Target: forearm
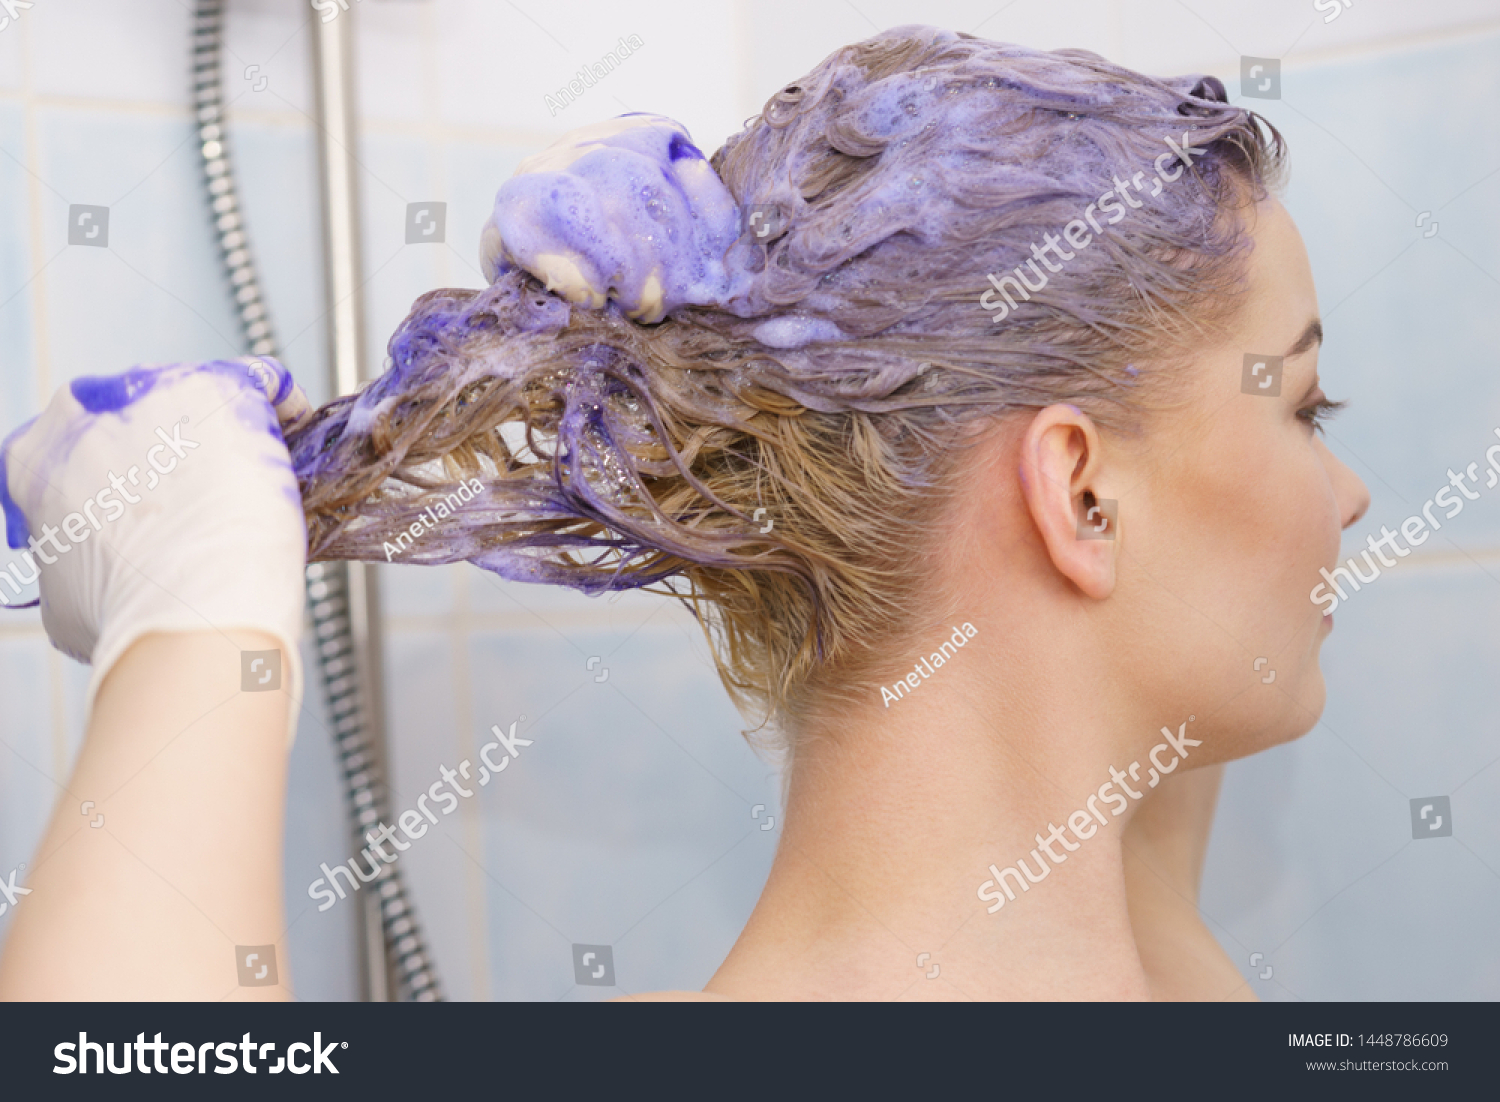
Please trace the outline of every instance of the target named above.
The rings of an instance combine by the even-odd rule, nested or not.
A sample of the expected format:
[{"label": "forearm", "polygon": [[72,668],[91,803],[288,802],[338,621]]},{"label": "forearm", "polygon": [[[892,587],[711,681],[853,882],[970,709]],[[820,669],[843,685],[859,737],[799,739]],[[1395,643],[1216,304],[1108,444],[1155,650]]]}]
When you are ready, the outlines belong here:
[{"label": "forearm", "polygon": [[[0,964],[0,999],[204,999],[288,997],[280,868],[286,779],[288,704],[283,692],[242,692],[240,650],[272,650],[283,645],[259,632],[201,632],[145,635],[128,649],[101,685],[79,757],[25,880],[32,892],[19,903]],[[276,944],[279,987],[240,987],[235,946]],[[94,803],[86,816],[79,813],[83,801]]]}]

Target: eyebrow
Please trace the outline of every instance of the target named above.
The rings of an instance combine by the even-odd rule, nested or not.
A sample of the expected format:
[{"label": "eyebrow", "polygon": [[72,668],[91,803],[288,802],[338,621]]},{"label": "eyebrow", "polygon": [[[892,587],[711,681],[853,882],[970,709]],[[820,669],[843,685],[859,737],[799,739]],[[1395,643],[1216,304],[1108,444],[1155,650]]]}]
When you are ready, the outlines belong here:
[{"label": "eyebrow", "polygon": [[1324,334],[1320,319],[1314,318],[1309,323],[1292,347],[1285,353],[1284,358],[1291,358],[1297,356],[1322,343]]}]

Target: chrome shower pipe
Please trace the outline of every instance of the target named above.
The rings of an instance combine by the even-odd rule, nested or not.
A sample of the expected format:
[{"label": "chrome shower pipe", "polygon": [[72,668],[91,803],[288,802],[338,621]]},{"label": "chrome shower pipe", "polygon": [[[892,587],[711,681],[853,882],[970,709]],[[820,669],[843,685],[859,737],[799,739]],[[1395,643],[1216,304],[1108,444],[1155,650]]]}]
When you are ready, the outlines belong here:
[{"label": "chrome shower pipe", "polygon": [[[365,834],[389,817],[384,779],[384,709],[380,692],[379,605],[373,570],[366,564],[322,563],[309,566],[307,582],[314,645],[350,806],[357,851],[366,845]],[[323,37],[328,24],[318,24],[314,39],[331,345],[331,383],[334,394],[351,393],[362,382],[357,194],[353,172],[354,122],[347,15],[333,37]],[[196,125],[213,223],[250,354],[277,356],[277,348],[249,249],[228,156],[222,90],[224,0],[196,0],[193,31],[193,93]],[[440,988],[400,874],[390,865],[384,865],[361,900],[359,928],[363,999],[440,1000]]]}]

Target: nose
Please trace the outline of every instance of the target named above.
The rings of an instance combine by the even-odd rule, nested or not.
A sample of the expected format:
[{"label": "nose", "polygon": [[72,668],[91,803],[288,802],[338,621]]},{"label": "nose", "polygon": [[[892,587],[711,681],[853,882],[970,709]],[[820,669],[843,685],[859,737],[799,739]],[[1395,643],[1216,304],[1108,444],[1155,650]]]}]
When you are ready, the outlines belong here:
[{"label": "nose", "polygon": [[1333,486],[1341,520],[1341,528],[1346,529],[1356,523],[1366,514],[1371,500],[1369,490],[1363,481],[1327,448],[1326,444],[1320,438],[1317,445]]}]

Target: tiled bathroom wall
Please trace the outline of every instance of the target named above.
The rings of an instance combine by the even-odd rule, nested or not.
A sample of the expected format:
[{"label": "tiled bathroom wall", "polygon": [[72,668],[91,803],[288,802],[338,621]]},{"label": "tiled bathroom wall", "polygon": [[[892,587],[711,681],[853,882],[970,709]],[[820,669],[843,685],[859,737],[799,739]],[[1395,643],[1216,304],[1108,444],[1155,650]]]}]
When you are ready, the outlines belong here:
[{"label": "tiled bathroom wall", "polygon": [[[710,151],[774,91],[838,46],[900,22],[925,22],[1046,48],[1080,45],[1147,72],[1214,72],[1241,102],[1240,58],[1281,59],[1279,97],[1254,102],[1287,136],[1293,160],[1287,201],[1309,244],[1329,337],[1321,362],[1326,390],[1353,405],[1330,429],[1330,444],[1372,487],[1370,515],[1346,539],[1346,554],[1415,511],[1457,469],[1482,458],[1500,422],[1495,356],[1500,278],[1500,127],[1489,108],[1500,92],[1500,12],[1492,0],[1423,5],[1362,0],[1325,22],[1331,3],[877,0],[814,4],[767,0],[542,5],[529,0],[347,0],[357,30],[367,329],[373,358],[416,296],[436,286],[480,286],[476,240],[495,190],[518,162],[566,129],[631,110],[672,114]],[[733,941],[760,891],[777,835],[777,777],[745,746],[693,620],[666,600],[637,594],[607,599],[505,583],[467,566],[436,569],[384,566],[393,802],[398,811],[501,727],[530,739],[510,767],[401,858],[450,998],[603,998],[629,991],[702,986]],[[1500,560],[1499,490],[1347,604],[1323,653],[1331,703],[1307,739],[1231,766],[1205,878],[1204,913],[1262,998],[1495,998],[1499,993],[1500,747],[1488,694]],[[15,426],[69,378],[147,362],[237,354],[240,346],[205,215],[188,107],[189,0],[38,0],[0,31],[0,428]],[[301,0],[229,0],[230,146],[283,357],[316,400],[327,396],[309,50],[316,8]],[[49,649],[35,612],[3,611],[0,626],[0,875],[30,858],[79,740],[83,669]],[[318,913],[307,886],[348,851],[334,759],[314,692],[293,754],[286,865],[292,975],[303,999],[351,998],[357,989],[349,902]],[[72,203],[110,207],[109,248],[68,246],[65,219]],[[561,88],[629,35],[643,43],[581,96],[559,108]],[[610,945],[616,986],[576,985],[573,944]],[[1449,796],[1452,837],[1413,835],[1410,800]],[[446,203],[444,241],[406,244],[408,205]]]}]

